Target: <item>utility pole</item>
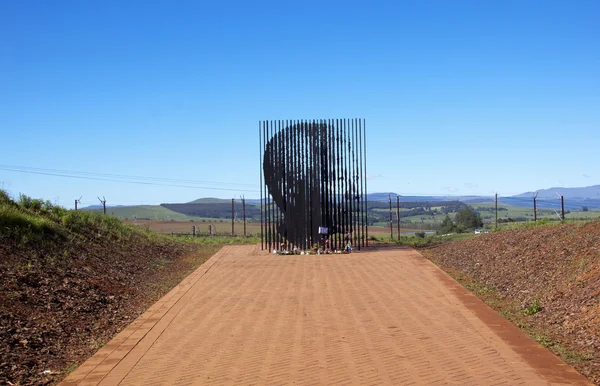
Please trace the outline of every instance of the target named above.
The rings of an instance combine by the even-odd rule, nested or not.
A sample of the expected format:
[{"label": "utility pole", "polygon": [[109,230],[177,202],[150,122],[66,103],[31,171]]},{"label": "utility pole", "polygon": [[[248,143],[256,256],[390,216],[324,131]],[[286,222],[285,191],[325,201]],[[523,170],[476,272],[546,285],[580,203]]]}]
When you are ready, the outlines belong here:
[{"label": "utility pole", "polygon": [[232,215],[231,220],[232,228],[231,235],[233,236],[235,235],[234,228],[234,220],[235,216],[234,209],[234,203],[235,199],[233,197],[231,202],[232,208]]},{"label": "utility pole", "polygon": [[536,201],[538,193],[537,192],[533,198],[534,217],[534,222],[538,221],[537,220],[537,210]]},{"label": "utility pole", "polygon": [[397,222],[398,240],[400,240],[401,233],[400,216],[400,197],[401,196],[397,195]]},{"label": "utility pole", "polygon": [[99,201],[102,203],[103,207],[103,214],[106,215],[106,200],[104,196],[103,195],[103,199],[100,199],[98,196]]},{"label": "utility pole", "polygon": [[495,197],[495,226],[497,229],[498,225],[498,195],[496,192]]},{"label": "utility pole", "polygon": [[393,218],[392,213],[393,213],[392,209],[392,205],[391,194],[388,195],[389,199],[389,215],[390,233],[390,237],[393,241]]},{"label": "utility pole", "polygon": [[243,220],[244,232],[244,237],[246,237],[246,215],[245,204],[245,200],[244,196],[241,197],[242,203]]},{"label": "utility pole", "polygon": [[75,211],[79,210],[78,209],[78,203],[79,205],[82,197],[82,195],[79,199],[75,199]]}]

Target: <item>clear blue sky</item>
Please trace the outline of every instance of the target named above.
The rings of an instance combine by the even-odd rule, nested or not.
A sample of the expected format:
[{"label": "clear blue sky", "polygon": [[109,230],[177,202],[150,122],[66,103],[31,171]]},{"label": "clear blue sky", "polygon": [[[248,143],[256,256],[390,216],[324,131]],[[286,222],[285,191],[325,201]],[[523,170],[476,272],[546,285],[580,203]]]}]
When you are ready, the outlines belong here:
[{"label": "clear blue sky", "polygon": [[367,119],[369,192],[393,191],[402,194],[512,194],[555,186],[573,187],[600,184],[600,1],[461,0],[372,2],[252,1],[0,1],[0,165],[86,172],[151,177],[163,185],[165,178],[207,181],[193,186],[221,186],[234,190],[218,190],[80,179],[0,170],[0,186],[14,194],[21,192],[69,206],[82,194],[84,203],[97,203],[96,195],[105,196],[109,204],[132,204],[187,201],[200,197],[258,197],[259,175],[258,120],[360,117]]}]

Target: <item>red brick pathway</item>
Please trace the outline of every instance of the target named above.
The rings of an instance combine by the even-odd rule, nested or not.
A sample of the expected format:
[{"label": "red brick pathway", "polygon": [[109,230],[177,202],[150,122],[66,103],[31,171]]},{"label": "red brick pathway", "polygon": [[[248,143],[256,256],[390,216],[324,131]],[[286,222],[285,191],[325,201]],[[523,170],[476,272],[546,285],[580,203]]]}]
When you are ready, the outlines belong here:
[{"label": "red brick pathway", "polygon": [[69,376],[63,385],[204,385],[239,384],[368,385],[449,384],[472,385],[509,385],[588,384],[581,375],[499,316],[414,250],[376,250],[348,255],[278,256],[258,253],[256,247],[230,246],[224,248],[157,303]]}]

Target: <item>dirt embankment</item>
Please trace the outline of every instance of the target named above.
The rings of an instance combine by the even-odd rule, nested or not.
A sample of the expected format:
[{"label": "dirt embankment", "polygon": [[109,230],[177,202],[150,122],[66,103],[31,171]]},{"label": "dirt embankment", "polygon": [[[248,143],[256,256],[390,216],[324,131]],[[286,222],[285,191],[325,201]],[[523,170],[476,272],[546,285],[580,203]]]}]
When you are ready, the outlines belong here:
[{"label": "dirt embankment", "polygon": [[[507,299],[520,308],[519,313],[526,315],[527,321],[542,330],[546,337],[538,339],[594,382],[600,385],[600,221],[583,224],[567,224],[552,226],[541,226],[488,234],[465,240],[437,246],[423,251],[425,255],[445,268],[459,271],[480,284],[492,289],[501,298]],[[503,314],[509,310],[499,309]]]},{"label": "dirt embankment", "polygon": [[90,229],[82,233],[66,233],[35,243],[3,241],[0,245],[0,384],[49,384],[56,383],[83,361],[89,357],[195,267],[216,251],[217,247],[203,247],[201,254],[198,245],[177,242],[125,230],[120,233]]}]

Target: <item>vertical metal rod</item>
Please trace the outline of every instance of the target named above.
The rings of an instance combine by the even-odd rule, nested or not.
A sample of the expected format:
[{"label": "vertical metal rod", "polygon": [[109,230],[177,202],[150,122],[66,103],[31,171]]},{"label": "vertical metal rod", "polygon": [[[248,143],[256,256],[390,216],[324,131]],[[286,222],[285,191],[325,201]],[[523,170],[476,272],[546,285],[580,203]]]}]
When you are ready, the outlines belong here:
[{"label": "vertical metal rod", "polygon": [[299,191],[300,175],[298,172],[299,168],[298,155],[299,157],[298,140],[298,129],[296,120],[292,120],[293,146],[293,160],[294,164],[292,177],[295,182],[293,187],[294,191],[293,198],[293,206],[295,209],[294,216],[291,220],[292,225],[293,229],[294,239],[294,245],[297,249],[299,247],[297,233],[298,226],[299,222],[299,213],[297,212],[299,205],[301,201],[299,198]]},{"label": "vertical metal rod", "polygon": [[[275,198],[272,194],[273,198],[273,234],[274,248],[279,250],[279,234],[277,230],[279,213],[279,208],[275,202]],[[272,135],[274,147],[273,157],[273,161],[274,169],[277,170],[279,169],[279,139],[277,136],[277,121],[273,121],[273,135]],[[281,188],[281,182],[279,178],[275,179],[275,191]],[[276,174],[275,175],[276,177],[280,177]]]},{"label": "vertical metal rod", "polygon": [[[320,185],[321,215],[321,226],[327,227],[328,217],[328,210],[327,187],[328,178],[327,173],[327,143],[326,139],[327,129],[326,120],[320,120],[319,128],[320,164]],[[319,240],[321,237],[319,235]]]},{"label": "vertical metal rod", "polygon": [[264,250],[264,243],[263,220],[263,185],[264,187],[263,170],[262,160],[264,151],[262,142],[263,140],[262,132],[261,128],[262,124],[259,120],[259,156],[260,178],[260,203],[261,239],[261,250]]},{"label": "vertical metal rod", "polygon": [[400,196],[398,195],[396,196],[397,200],[397,206],[396,204],[397,213],[397,230],[398,234],[397,235],[397,239],[400,240],[401,235],[401,231],[400,212]]},{"label": "vertical metal rod", "polygon": [[345,118],[341,120],[341,141],[340,139],[341,150],[340,159],[341,157],[340,170],[340,180],[342,183],[342,188],[340,196],[341,200],[342,220],[342,226],[344,230],[344,248],[346,248],[346,236],[348,233],[348,223],[346,220],[346,167],[346,120]]},{"label": "vertical metal rod", "polygon": [[246,217],[245,202],[245,198],[242,198],[242,202],[243,220],[244,238],[247,237],[246,226]]},{"label": "vertical metal rod", "polygon": [[336,208],[337,214],[338,238],[337,237],[338,249],[342,249],[341,248],[344,232],[342,214],[342,183],[341,160],[342,155],[341,148],[341,132],[342,120],[338,119],[336,122],[336,148],[337,152],[336,163],[337,189],[337,210]]},{"label": "vertical metal rod", "polygon": [[300,238],[299,236],[302,222],[302,218],[300,210],[303,204],[303,198],[301,195],[301,188],[303,183],[301,169],[301,163],[300,158],[301,154],[300,141],[300,125],[299,120],[294,120],[294,130],[295,136],[294,140],[295,146],[295,158],[296,166],[294,170],[295,176],[295,204],[296,211],[295,218],[294,227],[296,234],[295,244],[297,248],[301,249]]},{"label": "vertical metal rod", "polygon": [[290,246],[290,242],[289,237],[290,236],[289,229],[290,223],[289,225],[291,202],[292,196],[292,189],[293,183],[290,179],[291,174],[290,170],[293,166],[291,158],[292,151],[291,146],[291,138],[290,121],[285,119],[285,125],[284,130],[286,141],[286,150],[285,161],[284,178],[286,185],[284,200],[285,204],[284,209],[284,238],[287,245]]},{"label": "vertical metal rod", "polygon": [[[266,247],[270,252],[270,236],[269,199],[269,188],[266,182],[266,173],[265,176],[265,241]],[[268,138],[269,140],[268,132],[269,122],[265,120],[264,125],[264,143],[263,168],[264,170],[264,165],[270,158],[270,152],[268,153],[266,152],[268,147]]]},{"label": "vertical metal rod", "polygon": [[336,165],[337,150],[336,147],[336,135],[337,119],[332,119],[331,122],[330,146],[331,158],[331,167],[332,189],[332,216],[333,228],[330,243],[331,248],[334,250],[338,250],[337,239],[338,241],[339,223],[337,213],[337,185],[338,177]]},{"label": "vertical metal rod", "polygon": [[354,190],[355,181],[354,176],[354,149],[355,145],[354,138],[354,131],[355,119],[350,119],[349,146],[349,182],[350,186],[349,191],[350,217],[351,230],[351,237],[353,249],[356,245],[356,239],[357,231],[355,225],[355,213]]},{"label": "vertical metal rod", "polygon": [[276,192],[281,190],[281,182],[278,174],[280,166],[279,159],[280,143],[280,139],[278,136],[278,119],[273,122],[273,132],[272,136],[273,142],[273,158],[274,156],[273,166],[275,178],[274,183],[274,190],[272,195],[273,201],[273,227],[274,245],[274,249],[279,250],[278,218],[278,206],[275,200]]},{"label": "vertical metal rod", "polygon": [[232,229],[231,234],[233,236],[235,235],[234,228],[234,220],[235,216],[234,209],[234,198],[232,198],[231,205],[231,210],[232,208],[231,215],[231,225]]},{"label": "vertical metal rod", "polygon": [[392,205],[391,194],[388,195],[389,201],[389,217],[390,235],[390,239],[393,240],[393,218],[392,213],[393,213],[392,209]]},{"label": "vertical metal rod", "polygon": [[565,221],[565,217],[564,200],[564,196],[561,195],[560,197],[561,199],[561,209],[562,217],[562,221]]},{"label": "vertical metal rod", "polygon": [[313,232],[313,215],[315,202],[314,204],[313,200],[314,178],[315,169],[314,154],[314,129],[315,121],[311,120],[308,124],[308,149],[307,153],[309,157],[308,165],[309,167],[309,180],[308,201],[309,205],[308,218],[308,247],[312,249],[313,242],[312,238]]},{"label": "vertical metal rod", "polygon": [[364,148],[364,175],[365,193],[364,191],[365,199],[365,212],[366,230],[365,228],[366,234],[366,245],[368,248],[368,225],[369,227],[368,220],[368,187],[367,182],[368,178],[367,163],[367,151],[366,128],[366,123],[363,118],[363,126]]},{"label": "vertical metal rod", "polygon": [[295,139],[295,133],[292,119],[288,121],[289,141],[289,155],[290,169],[285,172],[288,177],[288,181],[290,186],[289,191],[290,197],[288,201],[288,205],[287,212],[289,215],[286,221],[288,225],[287,232],[288,243],[290,243],[290,248],[295,244],[295,240],[293,237],[295,231],[292,231],[294,218],[297,217],[294,212],[295,208],[296,192],[297,188],[296,169],[295,154],[296,156]]},{"label": "vertical metal rod", "polygon": [[[268,231],[269,251],[273,250],[273,244],[272,219],[273,208],[272,203],[273,205],[271,191],[267,196],[267,204],[268,226]],[[267,145],[269,148],[269,154],[268,152],[269,160],[269,164],[273,166],[273,140],[271,136],[272,125],[272,121],[267,121]],[[272,189],[272,183],[270,188]]]},{"label": "vertical metal rod", "polygon": [[265,204],[264,212],[264,216],[265,222],[264,226],[265,236],[265,246],[267,250],[270,250],[269,233],[269,205],[268,207],[269,188],[266,182],[266,170],[264,169],[264,165],[267,161],[268,157],[267,149],[268,145],[268,121],[264,121],[263,126],[263,131],[264,135],[263,142],[263,170],[265,173],[265,179],[264,183],[265,185],[265,189],[264,206]]},{"label": "vertical metal rod", "polygon": [[319,151],[317,143],[317,136],[319,128],[319,122],[313,119],[311,129],[311,149],[312,163],[311,161],[312,169],[311,194],[310,204],[311,202],[310,233],[310,244],[312,247],[315,243],[314,235],[318,229],[315,229],[316,223],[320,218],[320,216],[315,216],[320,209],[317,193],[318,195],[319,188]]},{"label": "vertical metal rod", "polygon": [[348,191],[349,218],[349,222],[351,230],[351,238],[352,246],[354,249],[355,235],[356,231],[354,227],[354,211],[353,188],[354,183],[353,174],[353,149],[354,145],[353,138],[353,128],[354,120],[350,118],[348,125],[348,182],[349,186]]},{"label": "vertical metal rod", "polygon": [[538,221],[537,220],[537,211],[536,204],[537,194],[534,198],[533,196],[533,201],[534,217],[534,222]]},{"label": "vertical metal rod", "polygon": [[308,249],[308,206],[309,202],[308,193],[308,146],[307,142],[308,131],[306,127],[307,125],[306,121],[302,120],[301,126],[300,143],[302,147],[302,176],[304,184],[302,195],[304,202],[302,206],[302,249]]},{"label": "vertical metal rod", "polygon": [[329,212],[329,220],[330,222],[328,226],[329,227],[328,232],[329,244],[330,249],[334,248],[332,243],[335,229],[335,202],[334,198],[335,190],[334,191],[335,183],[335,172],[333,167],[334,159],[334,139],[333,130],[334,120],[329,118],[327,130],[328,140],[328,190]]},{"label": "vertical metal rod", "polygon": [[355,235],[353,239],[353,242],[358,250],[360,250],[360,233],[359,222],[360,210],[358,207],[357,195],[358,179],[356,165],[356,151],[358,144],[358,139],[356,134],[356,130],[358,126],[357,118],[354,117],[352,127],[352,154],[351,171],[352,191],[351,196],[353,208],[353,226],[355,230]]},{"label": "vertical metal rod", "polygon": [[359,119],[358,133],[359,135],[359,177],[360,175],[359,181],[360,185],[359,190],[359,199],[361,215],[361,240],[362,246],[365,246],[365,221],[364,215],[365,217],[364,196],[364,184],[363,179],[364,177],[362,167],[362,162],[363,158],[362,156],[363,148],[362,129],[361,120]]},{"label": "vertical metal rod", "polygon": [[350,123],[348,119],[344,119],[344,162],[343,166],[344,170],[344,181],[345,185],[344,192],[344,197],[345,217],[346,231],[351,234],[350,221],[350,211],[348,197],[349,186],[348,169],[348,154],[349,138],[348,134],[349,128],[349,123]]},{"label": "vertical metal rod", "polygon": [[302,242],[304,251],[308,249],[309,212],[309,206],[310,202],[309,193],[310,184],[309,169],[309,161],[308,138],[309,131],[308,130],[308,121],[302,120],[302,133],[301,140],[303,149],[302,150],[302,156],[303,160],[302,164],[304,183],[304,188],[303,197],[304,201],[303,210],[303,237]]},{"label": "vertical metal rod", "polygon": [[286,195],[285,191],[286,185],[285,180],[286,179],[282,178],[285,172],[285,145],[286,147],[284,131],[282,129],[283,121],[279,119],[278,124],[278,138],[279,142],[278,147],[278,171],[279,190],[282,194],[281,198],[280,196],[280,205],[278,205],[278,220],[277,231],[279,239],[278,240],[280,246],[285,240],[282,233],[282,229],[284,210],[284,203],[281,199],[283,199]]}]

